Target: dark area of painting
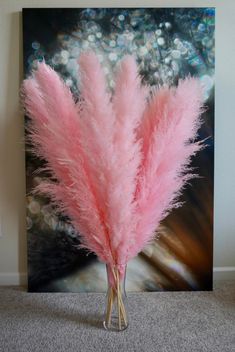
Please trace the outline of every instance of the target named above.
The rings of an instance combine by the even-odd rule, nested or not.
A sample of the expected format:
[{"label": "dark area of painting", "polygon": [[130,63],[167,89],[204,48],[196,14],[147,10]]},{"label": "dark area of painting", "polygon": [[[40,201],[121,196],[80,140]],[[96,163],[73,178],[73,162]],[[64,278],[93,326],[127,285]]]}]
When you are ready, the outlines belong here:
[{"label": "dark area of painting", "polygon": [[[178,80],[190,74],[199,77],[203,86],[206,109],[203,115],[203,125],[200,129],[198,139],[206,139],[207,147],[194,158],[192,163],[200,177],[193,180],[185,189],[182,196],[183,206],[175,210],[160,224],[158,236],[152,245],[147,248],[129,263],[127,274],[127,290],[139,291],[174,290],[212,290],[213,242],[213,215],[214,123],[214,8],[172,8],[162,9],[158,8],[138,9],[23,9],[24,61],[25,77],[36,67],[38,61],[44,60],[58,72],[73,92],[76,100],[79,95],[79,70],[77,59],[82,51],[89,49],[95,50],[105,68],[110,91],[113,89],[113,72],[118,61],[126,54],[135,54],[143,81],[152,86],[164,83],[177,84]],[[70,224],[67,218],[56,213],[48,199],[32,195],[31,190],[46,174],[35,172],[44,161],[36,159],[27,149],[26,154],[28,251],[29,291],[106,291],[105,266],[97,260],[96,256],[77,248],[79,237]],[[24,123],[27,125],[27,116]]]}]

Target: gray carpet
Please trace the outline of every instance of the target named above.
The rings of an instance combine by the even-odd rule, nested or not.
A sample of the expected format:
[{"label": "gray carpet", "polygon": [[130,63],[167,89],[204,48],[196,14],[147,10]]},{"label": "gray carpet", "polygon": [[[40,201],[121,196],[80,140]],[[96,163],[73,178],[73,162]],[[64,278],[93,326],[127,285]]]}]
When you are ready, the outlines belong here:
[{"label": "gray carpet", "polygon": [[222,352],[235,352],[235,281],[227,282],[222,281],[215,284],[214,292],[170,292],[148,293],[128,293],[128,308],[130,325],[126,331],[117,333],[105,331],[102,327],[102,313],[104,306],[104,294],[26,293],[23,288],[0,288],[0,351],[7,352],[63,352],[90,352],[94,351],[99,352],[130,352],[134,351],[153,352],[201,352],[205,351]]}]

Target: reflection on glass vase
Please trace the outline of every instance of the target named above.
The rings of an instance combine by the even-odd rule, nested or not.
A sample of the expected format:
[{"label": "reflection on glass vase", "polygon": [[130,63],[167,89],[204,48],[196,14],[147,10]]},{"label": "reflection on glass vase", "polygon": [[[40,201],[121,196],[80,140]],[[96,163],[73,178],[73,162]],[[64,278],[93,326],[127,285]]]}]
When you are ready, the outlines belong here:
[{"label": "reflection on glass vase", "polygon": [[121,331],[125,330],[128,326],[128,320],[127,313],[125,308],[126,298],[125,286],[126,270],[126,265],[106,265],[108,288],[106,299],[106,306],[103,324],[105,329],[115,331]]}]

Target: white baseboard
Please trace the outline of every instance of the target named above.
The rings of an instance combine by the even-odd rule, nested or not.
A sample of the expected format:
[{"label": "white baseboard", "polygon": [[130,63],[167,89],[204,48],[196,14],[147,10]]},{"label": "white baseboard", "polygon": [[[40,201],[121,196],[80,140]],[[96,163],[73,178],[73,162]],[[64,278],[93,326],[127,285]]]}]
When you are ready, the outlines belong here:
[{"label": "white baseboard", "polygon": [[[24,286],[27,285],[27,273],[0,273],[0,286],[16,285],[16,286],[20,285]],[[235,280],[235,267],[230,266],[232,267],[214,267],[213,270],[213,280]]]},{"label": "white baseboard", "polygon": [[214,267],[213,270],[213,279],[216,280],[235,280],[235,267],[231,266],[227,266],[229,267]]},{"label": "white baseboard", "polygon": [[10,285],[15,286],[19,286],[19,285],[23,286],[27,285],[27,273],[0,273],[0,286],[6,286]]}]

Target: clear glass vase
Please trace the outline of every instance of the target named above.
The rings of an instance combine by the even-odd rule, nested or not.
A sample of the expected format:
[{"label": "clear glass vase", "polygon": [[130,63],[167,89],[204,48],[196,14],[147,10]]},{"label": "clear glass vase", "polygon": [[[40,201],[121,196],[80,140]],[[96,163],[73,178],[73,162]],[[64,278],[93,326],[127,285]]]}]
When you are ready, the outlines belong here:
[{"label": "clear glass vase", "polygon": [[114,265],[112,266],[107,264],[106,267],[107,276],[108,288],[106,296],[106,309],[105,309],[103,325],[106,330],[117,331],[121,331],[125,330],[128,326],[128,319],[125,305],[127,296],[126,295],[125,287],[126,271],[126,265]]}]

